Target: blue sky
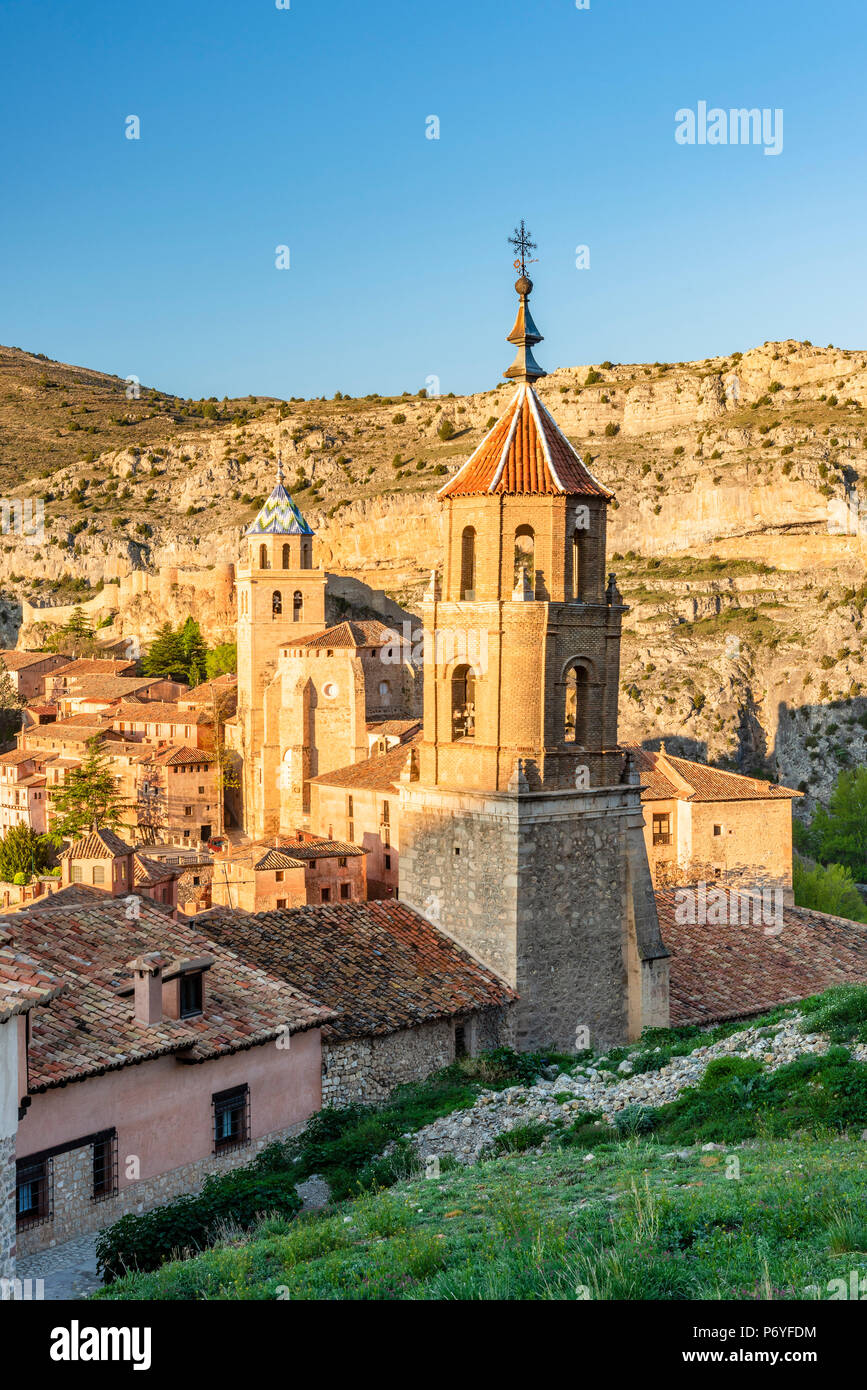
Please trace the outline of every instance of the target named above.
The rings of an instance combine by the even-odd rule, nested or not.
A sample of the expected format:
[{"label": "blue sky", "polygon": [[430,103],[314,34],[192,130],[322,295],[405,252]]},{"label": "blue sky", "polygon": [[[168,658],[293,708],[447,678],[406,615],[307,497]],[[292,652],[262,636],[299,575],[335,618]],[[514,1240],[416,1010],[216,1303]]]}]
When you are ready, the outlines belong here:
[{"label": "blue sky", "polygon": [[[443,0],[437,5],[380,0],[294,0],[283,10],[271,0],[149,0],[149,4],[1,0],[2,218],[0,222],[0,341],[193,396],[255,393],[280,396],[415,391],[435,374],[444,392],[487,389],[512,359],[505,342],[516,304],[507,235],[523,216],[539,244],[533,311],[545,338],[536,355],[547,369],[585,361],[688,360],[788,336],[863,348],[865,344],[865,11],[858,1],[736,0],[715,7],[692,0],[594,0],[582,11],[570,0]],[[704,100],[709,106],[783,109],[784,141],[778,157],[755,146],[678,146],[674,113]],[[124,138],[128,115],[141,118],[141,139]],[[577,245],[590,247],[590,269],[575,269]],[[429,115],[440,118],[440,139],[424,138]],[[290,247],[290,269],[274,267],[279,245]]]}]

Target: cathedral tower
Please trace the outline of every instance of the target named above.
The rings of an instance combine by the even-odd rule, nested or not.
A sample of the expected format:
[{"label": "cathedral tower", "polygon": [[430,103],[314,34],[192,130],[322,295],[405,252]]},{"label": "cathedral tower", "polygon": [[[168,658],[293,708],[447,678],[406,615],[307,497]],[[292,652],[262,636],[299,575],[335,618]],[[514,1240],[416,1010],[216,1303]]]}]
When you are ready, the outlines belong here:
[{"label": "cathedral tower", "polygon": [[495,969],[519,991],[517,1043],[525,1049],[609,1044],[639,1035],[643,1026],[668,1020],[667,958],[659,932],[643,836],[640,794],[616,737],[622,604],[613,575],[605,576],[607,490],[590,472],[540,400],[533,383],[545,374],[531,351],[542,340],[528,308],[532,286],[521,260],[518,316],[509,338],[518,353],[507,374],[518,387],[504,414],[439,496],[446,510],[446,553],[442,583],[434,576],[424,604],[425,652],[424,729],[415,778],[401,787],[401,896]]},{"label": "cathedral tower", "polygon": [[325,571],[314,566],[314,533],[283,485],[282,464],[279,460],[276,486],[245,533],[246,556],[237,573],[238,710],[236,748],[240,756],[244,827],[251,834],[262,834],[266,824],[266,806],[279,800],[279,768],[264,767],[265,695],[276,670],[280,647],[325,628]]}]

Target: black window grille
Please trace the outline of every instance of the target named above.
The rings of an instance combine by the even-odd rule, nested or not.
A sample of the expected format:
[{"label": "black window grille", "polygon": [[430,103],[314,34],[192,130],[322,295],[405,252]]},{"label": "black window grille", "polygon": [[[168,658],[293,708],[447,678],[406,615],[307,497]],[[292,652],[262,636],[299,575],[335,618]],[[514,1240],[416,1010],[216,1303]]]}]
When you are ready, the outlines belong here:
[{"label": "black window grille", "polygon": [[250,1141],[250,1114],[249,1087],[245,1084],[232,1090],[216,1093],[212,1096],[214,1128],[214,1152],[219,1155],[247,1145]]},{"label": "black window grille", "polygon": [[53,1218],[53,1165],[50,1156],[36,1161],[25,1159],[16,1164],[16,1226],[19,1231],[50,1222]]},{"label": "black window grille", "polygon": [[116,1194],[118,1185],[118,1166],[116,1134],[114,1130],[95,1136],[93,1143],[92,1168],[92,1201],[102,1201]]}]

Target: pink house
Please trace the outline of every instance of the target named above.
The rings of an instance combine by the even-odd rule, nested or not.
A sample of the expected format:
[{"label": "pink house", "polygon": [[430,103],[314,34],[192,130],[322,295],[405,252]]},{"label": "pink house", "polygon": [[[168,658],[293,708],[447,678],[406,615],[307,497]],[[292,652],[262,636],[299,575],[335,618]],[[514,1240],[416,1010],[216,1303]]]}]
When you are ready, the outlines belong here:
[{"label": "pink house", "polygon": [[4,835],[9,828],[18,825],[28,825],[38,833],[44,833],[47,827],[47,810],[48,800],[44,767],[39,759],[29,750],[17,749],[0,755],[0,835]]},{"label": "pink house", "polygon": [[29,958],[67,988],[58,998],[32,1016],[22,1059],[17,1140],[17,1233],[19,1254],[36,1251],[198,1188],[208,1174],[248,1163],[267,1143],[295,1132],[321,1105],[321,1027],[334,1012],[186,924],[177,923],[149,903],[107,898],[104,904],[43,905],[41,911],[2,919],[0,947]]}]

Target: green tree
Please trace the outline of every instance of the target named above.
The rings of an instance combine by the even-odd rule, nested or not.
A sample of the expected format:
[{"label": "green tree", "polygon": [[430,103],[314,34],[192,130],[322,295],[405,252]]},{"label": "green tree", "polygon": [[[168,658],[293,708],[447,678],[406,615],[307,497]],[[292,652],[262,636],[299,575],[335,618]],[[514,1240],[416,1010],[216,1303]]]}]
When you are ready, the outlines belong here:
[{"label": "green tree", "polygon": [[142,659],[142,667],[144,675],[161,676],[173,680],[186,681],[188,673],[188,664],[180,632],[174,630],[167,621],[159,629],[157,635]]},{"label": "green tree", "polygon": [[18,692],[4,663],[0,659],[0,743],[9,742],[22,725],[22,710],[25,702]]},{"label": "green tree", "polygon": [[124,824],[124,814],[132,809],[130,803],[125,802],[119,797],[116,780],[108,759],[102,751],[102,739],[98,734],[87,740],[87,752],[84,762],[68,774],[63,784],[51,792],[55,813],[50,835],[55,844],[65,839],[74,840],[90,832],[104,828],[115,829]]},{"label": "green tree", "polygon": [[213,679],[222,674],[234,674],[237,670],[237,644],[226,642],[208,650],[206,656],[206,675],[208,679]]},{"label": "green tree", "polygon": [[188,617],[180,630],[181,643],[187,666],[187,681],[192,686],[199,684],[205,679],[207,650],[201,632],[199,624],[192,617]]},{"label": "green tree", "polygon": [[841,771],[827,808],[819,807],[808,830],[806,840],[813,855],[823,864],[838,864],[848,867],[856,881],[867,882],[867,767]]},{"label": "green tree", "polygon": [[16,874],[24,874],[28,882],[32,874],[39,873],[48,866],[50,851],[50,837],[38,834],[27,825],[22,824],[10,827],[0,841],[0,879],[6,882],[14,882]]},{"label": "green tree", "polygon": [[817,865],[811,866],[795,854],[793,865],[793,888],[796,905],[861,922],[867,921],[867,905],[856,887],[850,870],[841,864]]}]

